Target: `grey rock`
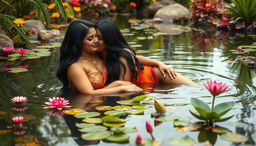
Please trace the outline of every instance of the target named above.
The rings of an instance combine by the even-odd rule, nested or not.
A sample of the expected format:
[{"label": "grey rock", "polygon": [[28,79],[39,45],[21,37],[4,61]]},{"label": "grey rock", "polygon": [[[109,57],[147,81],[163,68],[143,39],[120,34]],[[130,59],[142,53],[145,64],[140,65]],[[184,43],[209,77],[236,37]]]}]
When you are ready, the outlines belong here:
[{"label": "grey rock", "polygon": [[190,14],[189,10],[185,7],[181,5],[176,3],[177,4],[171,4],[165,7],[158,10],[155,15],[154,18],[160,18],[164,21],[169,22],[173,22],[174,20],[187,19],[188,19]]}]

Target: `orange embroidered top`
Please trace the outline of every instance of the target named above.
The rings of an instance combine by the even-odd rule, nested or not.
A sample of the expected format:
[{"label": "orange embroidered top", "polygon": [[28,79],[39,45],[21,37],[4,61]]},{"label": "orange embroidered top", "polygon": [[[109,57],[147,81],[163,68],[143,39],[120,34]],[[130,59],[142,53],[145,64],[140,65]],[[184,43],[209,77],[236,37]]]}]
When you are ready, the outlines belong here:
[{"label": "orange embroidered top", "polygon": [[102,66],[102,72],[98,71],[100,72],[94,72],[87,74],[87,76],[89,79],[94,89],[99,89],[104,87],[105,85],[105,83],[107,79],[107,72],[105,67],[103,63]]}]

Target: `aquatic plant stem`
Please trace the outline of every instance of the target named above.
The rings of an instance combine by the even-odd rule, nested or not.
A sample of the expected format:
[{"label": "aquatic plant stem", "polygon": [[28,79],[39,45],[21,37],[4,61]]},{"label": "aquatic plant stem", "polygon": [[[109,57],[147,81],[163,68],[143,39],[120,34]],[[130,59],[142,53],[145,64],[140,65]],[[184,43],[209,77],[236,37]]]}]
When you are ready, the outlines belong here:
[{"label": "aquatic plant stem", "polygon": [[212,109],[210,110],[214,111],[214,107],[215,99],[215,95],[213,95],[212,104]]},{"label": "aquatic plant stem", "polygon": [[155,139],[152,133],[150,133],[150,135],[153,141],[155,140]]}]

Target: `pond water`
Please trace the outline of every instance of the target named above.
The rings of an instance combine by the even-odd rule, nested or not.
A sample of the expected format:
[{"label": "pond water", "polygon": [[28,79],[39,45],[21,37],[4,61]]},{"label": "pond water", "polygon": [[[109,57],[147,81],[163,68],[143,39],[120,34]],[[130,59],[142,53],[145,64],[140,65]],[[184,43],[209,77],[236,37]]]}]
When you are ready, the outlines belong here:
[{"label": "pond water", "polygon": [[[145,122],[148,121],[152,124],[154,129],[153,134],[156,140],[161,141],[163,145],[168,145],[168,139],[175,137],[182,137],[188,135],[195,140],[196,145],[205,145],[211,143],[217,145],[238,145],[242,144],[255,145],[256,141],[255,102],[256,94],[256,69],[250,69],[237,60],[235,55],[229,51],[234,49],[240,45],[250,45],[254,38],[238,33],[233,34],[223,31],[195,29],[174,35],[164,35],[157,33],[157,29],[146,25],[148,23],[141,23],[130,28],[131,24],[127,23],[129,17],[122,15],[111,18],[122,30],[131,45],[137,52],[137,54],[147,56],[150,58],[160,60],[170,65],[180,73],[202,86],[208,78],[227,83],[231,90],[222,94],[216,98],[216,104],[227,101],[235,101],[235,107],[226,115],[235,115],[232,119],[220,123],[216,123],[215,127],[222,127],[235,134],[240,134],[246,136],[248,140],[241,143],[234,143],[226,141],[220,138],[220,134],[215,133],[208,129],[203,129],[190,131],[185,129],[180,129],[173,126],[173,121],[163,122],[157,122],[150,114],[155,112],[152,103],[154,101],[146,101],[148,108],[144,109],[144,115],[129,115],[125,117],[126,121],[125,127],[136,127],[139,131],[130,134],[130,142],[122,145],[135,145],[135,138],[137,134],[142,135],[143,139],[150,139],[150,135],[146,132]],[[104,140],[100,141],[86,141],[81,139],[80,133],[75,125],[76,122],[81,122],[81,120],[69,115],[61,116],[58,112],[46,110],[42,107],[49,97],[64,96],[68,96],[73,99],[70,101],[74,108],[82,108],[88,111],[96,111],[94,107],[105,105],[113,106],[118,105],[117,101],[131,98],[137,95],[115,95],[108,97],[96,97],[81,95],[63,95],[61,88],[61,84],[55,77],[58,54],[58,48],[53,48],[51,56],[38,59],[22,61],[18,61],[11,63],[2,62],[0,76],[1,76],[0,93],[0,145],[20,145],[24,144],[39,145],[95,145],[121,145]],[[167,115],[182,120],[189,121],[195,124],[198,120],[193,117],[188,111],[193,108],[190,103],[190,98],[199,98],[210,104],[212,99],[208,90],[195,87],[185,86],[169,89],[165,87],[159,87],[144,95],[156,98],[167,105]],[[16,73],[11,73],[3,70],[6,64],[11,64],[28,65],[28,72]],[[9,101],[13,96],[24,96],[28,98],[28,102],[24,108],[18,109]],[[23,124],[23,129],[16,129],[13,127],[12,116],[21,115],[25,117]],[[172,30],[180,31],[188,29],[177,27]],[[144,40],[145,36],[150,39]]]}]

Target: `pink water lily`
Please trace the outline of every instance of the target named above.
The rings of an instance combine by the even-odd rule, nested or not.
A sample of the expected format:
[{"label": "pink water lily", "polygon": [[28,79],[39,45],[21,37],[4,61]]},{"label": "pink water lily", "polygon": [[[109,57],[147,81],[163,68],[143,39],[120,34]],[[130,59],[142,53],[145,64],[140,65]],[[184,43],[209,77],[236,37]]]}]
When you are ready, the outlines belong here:
[{"label": "pink water lily", "polygon": [[17,96],[15,97],[14,97],[10,100],[14,103],[19,104],[27,102],[27,98],[23,96]]},{"label": "pink water lily", "polygon": [[23,122],[24,118],[23,116],[14,116],[12,119],[13,122],[17,124],[21,124]]},{"label": "pink water lily", "polygon": [[216,96],[224,92],[230,91],[229,90],[228,86],[224,83],[211,80],[207,80],[207,84],[206,82],[204,85],[213,96]]},{"label": "pink water lily", "polygon": [[237,52],[241,52],[242,50],[242,46],[241,48],[240,46],[236,48]]},{"label": "pink water lily", "polygon": [[5,47],[1,50],[4,52],[5,52],[9,53],[14,51],[14,48],[12,47]]},{"label": "pink water lily", "polygon": [[61,110],[66,107],[69,107],[67,106],[69,103],[69,101],[63,98],[59,97],[53,97],[48,99],[49,101],[50,102],[46,102],[44,103],[50,106],[50,108],[55,108],[59,110]]},{"label": "pink water lily", "polygon": [[22,55],[27,53],[27,49],[19,49],[16,51],[17,53]]},{"label": "pink water lily", "polygon": [[136,139],[136,143],[137,145],[141,145],[142,143],[142,139],[141,135],[137,135]]}]

